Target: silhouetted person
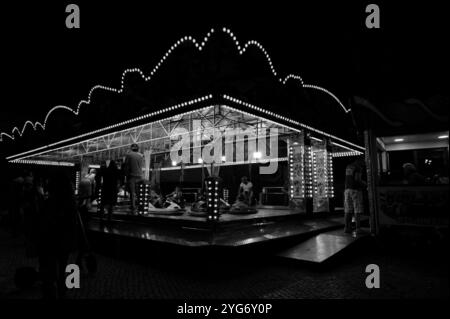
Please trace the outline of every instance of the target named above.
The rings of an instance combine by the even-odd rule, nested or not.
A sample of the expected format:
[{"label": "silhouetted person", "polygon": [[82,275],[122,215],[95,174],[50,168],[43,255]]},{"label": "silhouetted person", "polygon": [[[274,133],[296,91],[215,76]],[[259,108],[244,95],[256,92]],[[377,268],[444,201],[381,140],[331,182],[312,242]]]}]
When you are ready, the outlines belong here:
[{"label": "silhouetted person", "polygon": [[108,221],[111,221],[112,214],[113,208],[117,203],[118,185],[119,187],[120,178],[119,171],[115,162],[116,161],[110,161],[108,167],[102,170],[103,183],[102,184],[102,204],[105,211],[106,209],[108,216]]},{"label": "silhouetted person", "polygon": [[100,177],[101,176],[97,177],[98,173],[96,169],[92,168],[86,177],[90,180],[91,184],[91,197],[90,199],[91,203],[97,200],[97,194],[98,196],[97,187],[97,182],[98,178],[102,178]]},{"label": "silhouetted person", "polygon": [[143,180],[144,157],[143,154],[139,153],[139,148],[137,144],[131,144],[131,151],[126,155],[125,162],[125,173],[127,178],[127,182],[130,194],[131,205],[131,209],[134,214],[136,210],[136,193],[137,187]]},{"label": "silhouetted person", "polygon": [[94,176],[95,184],[95,195],[93,199],[93,200],[97,200],[99,197],[100,190],[102,189],[102,181],[104,173],[107,167],[106,161],[102,161],[98,170],[95,170],[95,178]]},{"label": "silhouetted person", "polygon": [[20,226],[23,214],[23,210],[22,203],[23,205],[24,187],[24,178],[22,173],[17,175],[11,182],[9,190],[9,203],[8,208],[9,218],[9,222],[11,229],[11,233],[13,237],[17,236],[19,234]]},{"label": "silhouetted person", "polygon": [[81,178],[78,188],[77,205],[82,219],[85,224],[89,221],[89,211],[92,206],[92,199],[95,195],[94,194],[95,181],[94,180],[95,175],[90,172]]},{"label": "silhouetted person", "polygon": [[30,175],[24,178],[24,194],[23,201],[24,223],[24,229],[26,249],[26,253],[27,257],[37,257],[37,244],[39,233],[38,225],[40,220],[41,208],[42,210],[44,199],[44,190],[40,179]]},{"label": "silhouetted person", "polygon": [[360,157],[346,167],[345,180],[344,201],[345,223],[345,233],[352,233],[351,226],[351,221],[354,214],[355,219],[356,229],[356,233],[360,232],[360,215],[363,214],[364,210],[363,191],[366,187],[366,183],[362,179],[362,172],[364,165],[364,159]]},{"label": "silhouetted person", "polygon": [[42,288],[44,298],[49,299],[64,297],[66,288],[65,285],[65,271],[70,253],[74,250],[76,243],[77,222],[76,207],[73,188],[69,178],[65,174],[54,175],[49,178],[48,185],[48,197],[44,200],[39,219],[39,236],[38,245],[39,267],[42,279]]},{"label": "silhouetted person", "polygon": [[403,167],[403,171],[405,179],[404,178],[404,183],[408,185],[424,185],[425,183],[425,177],[418,173],[416,168],[414,164],[410,163],[406,163],[401,167]]}]

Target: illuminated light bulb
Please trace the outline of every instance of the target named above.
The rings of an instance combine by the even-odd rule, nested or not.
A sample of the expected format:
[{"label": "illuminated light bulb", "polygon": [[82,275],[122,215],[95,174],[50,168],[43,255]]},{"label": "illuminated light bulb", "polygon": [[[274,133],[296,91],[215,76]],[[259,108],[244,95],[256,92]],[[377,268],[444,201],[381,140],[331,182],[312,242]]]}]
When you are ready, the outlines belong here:
[{"label": "illuminated light bulb", "polygon": [[257,159],[261,159],[262,157],[262,153],[260,152],[254,152],[253,155],[254,158]]}]

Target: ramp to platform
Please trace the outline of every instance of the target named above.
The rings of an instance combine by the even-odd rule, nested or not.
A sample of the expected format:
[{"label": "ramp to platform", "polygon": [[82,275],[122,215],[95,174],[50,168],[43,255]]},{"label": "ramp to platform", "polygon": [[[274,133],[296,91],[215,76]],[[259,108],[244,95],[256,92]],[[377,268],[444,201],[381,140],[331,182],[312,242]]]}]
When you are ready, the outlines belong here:
[{"label": "ramp to platform", "polygon": [[352,246],[357,242],[366,237],[369,236],[369,230],[364,230],[363,234],[347,234],[343,232],[343,229],[339,229],[318,234],[298,244],[280,252],[277,256],[301,262],[305,262],[319,264],[323,263]]}]

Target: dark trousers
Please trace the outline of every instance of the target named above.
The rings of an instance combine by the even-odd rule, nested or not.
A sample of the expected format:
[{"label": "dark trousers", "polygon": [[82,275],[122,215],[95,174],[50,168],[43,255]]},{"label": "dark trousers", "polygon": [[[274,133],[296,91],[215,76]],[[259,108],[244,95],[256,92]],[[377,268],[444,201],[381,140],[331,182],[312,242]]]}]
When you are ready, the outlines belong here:
[{"label": "dark trousers", "polygon": [[39,270],[42,281],[42,291],[44,299],[56,299],[64,297],[67,289],[65,282],[66,275],[65,270],[67,265],[69,254],[67,253],[60,253],[56,254],[48,253],[44,253],[39,255]]},{"label": "dark trousers", "polygon": [[101,211],[101,220],[103,221],[105,218],[105,211],[107,216],[106,216],[108,221],[111,221],[113,210],[114,205],[113,204],[105,203],[102,208]]},{"label": "dark trousers", "polygon": [[131,209],[134,211],[136,208],[136,203],[137,197],[136,195],[138,186],[142,181],[143,183],[143,178],[134,176],[130,176],[129,178],[128,176],[128,186],[130,194],[131,205]]}]

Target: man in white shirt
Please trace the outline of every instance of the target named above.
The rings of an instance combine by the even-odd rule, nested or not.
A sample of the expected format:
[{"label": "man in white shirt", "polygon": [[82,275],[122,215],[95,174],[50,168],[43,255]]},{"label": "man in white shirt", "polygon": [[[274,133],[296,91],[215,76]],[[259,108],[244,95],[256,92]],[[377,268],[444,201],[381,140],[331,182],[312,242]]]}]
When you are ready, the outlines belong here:
[{"label": "man in white shirt", "polygon": [[248,204],[249,205],[251,205],[253,201],[253,185],[251,181],[250,182],[246,176],[244,176],[241,178],[241,182],[239,188],[238,194],[244,196],[245,200]]}]

